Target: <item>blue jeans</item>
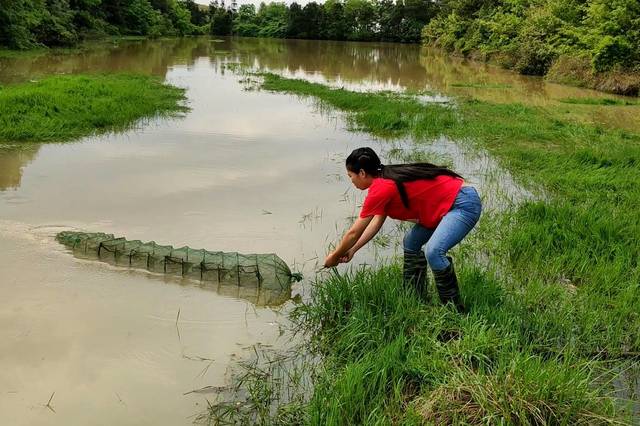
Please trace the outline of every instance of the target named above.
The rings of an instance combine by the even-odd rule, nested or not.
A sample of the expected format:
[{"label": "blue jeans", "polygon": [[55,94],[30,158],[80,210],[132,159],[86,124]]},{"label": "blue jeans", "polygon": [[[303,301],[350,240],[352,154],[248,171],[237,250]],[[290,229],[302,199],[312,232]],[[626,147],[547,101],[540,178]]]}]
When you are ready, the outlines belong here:
[{"label": "blue jeans", "polygon": [[418,253],[424,247],[424,252],[431,270],[438,271],[446,269],[450,263],[446,256],[447,251],[457,244],[468,234],[478,221],[482,210],[480,198],[475,188],[468,186],[464,186],[460,190],[451,209],[442,219],[435,229],[428,229],[419,224],[414,225],[406,234],[403,241],[403,247],[406,252]]}]

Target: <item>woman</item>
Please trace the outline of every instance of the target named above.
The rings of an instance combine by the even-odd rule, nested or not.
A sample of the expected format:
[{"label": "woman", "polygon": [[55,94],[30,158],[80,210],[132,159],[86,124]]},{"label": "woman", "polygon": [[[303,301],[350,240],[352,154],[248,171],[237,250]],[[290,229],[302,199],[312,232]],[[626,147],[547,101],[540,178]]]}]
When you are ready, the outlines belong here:
[{"label": "woman", "polygon": [[460,298],[458,284],[451,257],[446,256],[448,250],[460,242],[477,223],[481,212],[481,202],[477,192],[473,187],[465,185],[461,176],[446,168],[427,163],[392,165],[382,165],[378,156],[370,147],[355,149],[346,160],[347,173],[355,187],[361,190],[368,189],[359,217],[343,237],[337,248],[326,257],[324,267],[331,267],[350,261],[356,252],[377,234],[387,217],[414,222],[412,229],[408,231],[403,240],[404,258],[403,281],[413,287],[423,300],[427,301],[427,266],[431,266],[440,300],[444,304],[453,303],[458,311],[463,312],[464,307]]}]

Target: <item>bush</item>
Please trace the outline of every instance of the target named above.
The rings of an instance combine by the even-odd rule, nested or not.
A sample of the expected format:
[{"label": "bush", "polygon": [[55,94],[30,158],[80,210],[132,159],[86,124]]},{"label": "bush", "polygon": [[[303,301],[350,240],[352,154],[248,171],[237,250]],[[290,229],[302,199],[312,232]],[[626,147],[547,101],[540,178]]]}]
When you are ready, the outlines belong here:
[{"label": "bush", "polygon": [[596,72],[603,72],[612,69],[615,64],[630,65],[630,60],[633,53],[633,48],[627,39],[621,36],[606,36],[600,40],[594,51],[592,62],[593,67]]},{"label": "bush", "polygon": [[597,74],[613,71],[625,77],[607,75],[608,82],[603,85],[592,83],[600,80],[592,78],[589,84],[585,78],[578,78],[582,83],[591,86],[620,88],[625,93],[634,93],[635,82],[629,83],[629,77],[640,69],[640,3],[636,0],[547,0],[540,2],[517,0],[506,2],[480,2],[469,0],[449,3],[447,8],[423,28],[422,34],[424,43],[435,45],[462,54],[496,61],[505,67],[514,69],[522,74],[545,75],[560,56],[587,58],[587,71],[579,70],[583,74],[591,70]]},{"label": "bush", "polygon": [[154,9],[147,0],[133,0],[126,9],[124,14],[126,26],[131,29],[129,33],[139,35],[160,36],[160,12]]}]

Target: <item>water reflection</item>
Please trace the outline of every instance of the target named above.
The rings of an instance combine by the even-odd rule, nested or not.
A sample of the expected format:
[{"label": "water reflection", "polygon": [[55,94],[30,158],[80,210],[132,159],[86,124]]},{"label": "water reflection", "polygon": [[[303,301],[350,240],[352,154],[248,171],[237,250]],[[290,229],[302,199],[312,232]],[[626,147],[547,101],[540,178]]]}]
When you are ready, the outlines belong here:
[{"label": "water reflection", "polygon": [[[214,67],[230,62],[239,62],[258,69],[277,72],[288,75],[347,86],[391,90],[430,90],[443,94],[468,96],[493,102],[514,102],[536,105],[559,105],[560,99],[585,97],[598,98],[615,96],[591,90],[549,83],[538,77],[523,76],[497,67],[445,55],[439,51],[416,45],[401,44],[241,38],[226,38],[213,40],[207,37],[102,43],[90,46],[78,53],[59,54],[54,52],[24,57],[0,59],[0,83],[18,82],[51,74],[95,72],[137,72],[165,77],[168,69],[176,65],[192,66],[198,58],[209,58]],[[578,117],[600,125],[621,127],[632,130],[640,130],[640,107],[591,106],[587,109],[573,106],[572,110],[579,111]]]},{"label": "water reflection", "polygon": [[37,156],[40,145],[29,144],[21,147],[11,146],[4,146],[0,145],[0,191],[11,189],[15,189],[19,187],[21,183],[23,174],[23,169]]}]

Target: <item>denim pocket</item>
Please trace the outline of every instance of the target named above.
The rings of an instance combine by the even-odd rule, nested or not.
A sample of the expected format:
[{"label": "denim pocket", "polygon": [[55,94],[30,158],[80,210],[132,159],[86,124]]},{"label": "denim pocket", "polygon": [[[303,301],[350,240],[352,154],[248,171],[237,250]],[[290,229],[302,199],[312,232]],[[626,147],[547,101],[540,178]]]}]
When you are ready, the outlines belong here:
[{"label": "denim pocket", "polygon": [[453,207],[459,209],[463,210],[472,214],[479,218],[482,208],[481,201],[479,195],[477,191],[474,187],[466,186],[461,188],[457,196]]}]

